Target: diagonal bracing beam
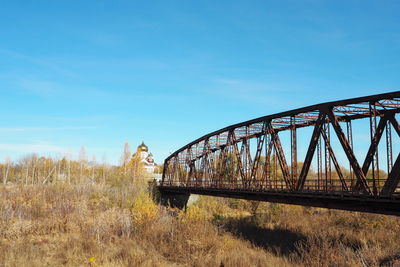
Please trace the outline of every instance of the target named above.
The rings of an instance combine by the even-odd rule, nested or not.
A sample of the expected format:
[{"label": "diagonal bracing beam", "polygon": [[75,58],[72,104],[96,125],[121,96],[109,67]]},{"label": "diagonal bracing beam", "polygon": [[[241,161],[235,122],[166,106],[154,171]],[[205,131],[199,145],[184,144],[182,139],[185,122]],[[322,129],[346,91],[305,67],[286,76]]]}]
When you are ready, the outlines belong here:
[{"label": "diagonal bracing beam", "polygon": [[235,130],[231,131],[231,137],[230,142],[231,140],[234,150],[234,152],[236,156],[238,167],[241,177],[242,183],[245,179],[245,176],[243,168],[243,164],[239,149],[237,143],[235,139],[236,139],[235,136],[234,131]]},{"label": "diagonal bracing beam", "polygon": [[318,118],[314,127],[314,129],[309,146],[307,152],[300,174],[296,189],[301,191],[302,190],[307,176],[309,171],[316,147],[317,144],[321,133],[322,127],[326,117],[325,113],[320,112]]},{"label": "diagonal bracing beam", "polygon": [[336,170],[342,185],[342,189],[346,191],[348,191],[348,187],[340,168],[340,166],[334,153],[332,148],[330,144],[330,141],[325,132],[326,131],[321,131],[321,133],[325,141],[330,157],[331,158]]},{"label": "diagonal bracing beam", "polygon": [[[383,195],[388,195],[388,196],[392,195],[398,186],[400,181],[400,154],[399,154],[392,168],[391,172],[390,172],[386,181],[382,189],[380,194]],[[400,127],[394,115],[393,116],[389,116],[388,119],[392,124],[395,130],[400,137]]]},{"label": "diagonal bracing beam", "polygon": [[289,169],[287,163],[278,134],[275,131],[271,123],[271,121],[270,120],[267,124],[267,131],[271,134],[273,145],[274,143],[275,150],[277,154],[278,160],[279,161],[282,172],[283,177],[287,187],[290,189],[293,189],[293,184],[291,180],[290,181],[290,176]]},{"label": "diagonal bracing beam", "polygon": [[201,170],[200,183],[201,184],[203,184],[205,182],[210,180],[210,170],[212,167],[211,161],[212,159],[210,143],[210,139],[208,138],[204,141],[203,154],[203,155],[201,159],[200,172]]},{"label": "diagonal bracing beam", "polygon": [[339,122],[333,112],[332,109],[326,109],[326,112],[339,140],[350,163],[353,169],[354,173],[365,192],[366,192],[371,195],[371,191],[367,183],[366,178],[359,164],[349,143],[340,125],[339,126]]},{"label": "diagonal bracing beam", "polygon": [[385,115],[385,116],[381,118],[377,127],[375,133],[363,164],[362,169],[362,170],[365,176],[366,175],[373,159],[375,153],[379,144],[381,138],[386,125],[387,120],[389,115]]},{"label": "diagonal bracing beam", "polygon": [[247,139],[243,138],[239,154],[241,160],[243,171],[244,176],[242,180],[242,184],[247,185],[248,177],[248,155],[247,150],[248,152],[248,146]]},{"label": "diagonal bracing beam", "polygon": [[250,179],[252,180],[256,180],[256,175],[259,164],[262,151],[265,139],[265,135],[262,135],[257,138],[257,149],[256,153],[252,166],[251,174]]},{"label": "diagonal bracing beam", "polygon": [[400,136],[400,126],[395,117],[393,116],[391,116],[387,119],[389,119],[398,135]]},{"label": "diagonal bracing beam", "polygon": [[217,165],[217,176],[220,184],[224,183],[223,182],[224,173],[225,169],[224,167],[226,164],[226,158],[227,153],[226,150],[226,146],[222,147],[220,153],[218,156]]},{"label": "diagonal bracing beam", "polygon": [[400,154],[399,154],[394,165],[380,193],[382,195],[391,196],[395,191],[399,184],[400,180]]}]

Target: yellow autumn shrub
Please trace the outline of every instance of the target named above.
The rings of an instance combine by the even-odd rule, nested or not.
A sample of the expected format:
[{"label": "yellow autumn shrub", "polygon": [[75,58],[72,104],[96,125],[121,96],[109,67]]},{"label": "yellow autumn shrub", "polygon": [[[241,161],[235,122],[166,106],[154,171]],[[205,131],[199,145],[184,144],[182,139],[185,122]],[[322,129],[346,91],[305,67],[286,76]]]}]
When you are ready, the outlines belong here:
[{"label": "yellow autumn shrub", "polygon": [[182,210],[179,214],[179,219],[183,221],[183,222],[192,221],[200,221],[209,219],[210,216],[202,209],[199,207],[195,205],[192,205],[188,207],[186,211]]},{"label": "yellow autumn shrub", "polygon": [[150,196],[144,192],[141,192],[133,201],[132,208],[131,208],[133,219],[133,223],[137,225],[142,225],[149,221],[150,221],[154,220],[157,216],[159,209],[158,205],[154,203]]}]

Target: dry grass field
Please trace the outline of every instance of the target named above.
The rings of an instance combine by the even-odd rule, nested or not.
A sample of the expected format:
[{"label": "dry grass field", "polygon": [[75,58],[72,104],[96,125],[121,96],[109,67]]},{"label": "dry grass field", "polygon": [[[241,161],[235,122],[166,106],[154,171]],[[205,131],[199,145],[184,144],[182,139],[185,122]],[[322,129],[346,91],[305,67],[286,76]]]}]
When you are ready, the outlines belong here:
[{"label": "dry grass field", "polygon": [[337,211],[206,197],[202,197],[185,212],[160,207],[153,202],[144,185],[118,186],[93,184],[87,185],[8,185],[0,187],[0,266],[212,266],[400,266],[400,219],[395,217]]}]

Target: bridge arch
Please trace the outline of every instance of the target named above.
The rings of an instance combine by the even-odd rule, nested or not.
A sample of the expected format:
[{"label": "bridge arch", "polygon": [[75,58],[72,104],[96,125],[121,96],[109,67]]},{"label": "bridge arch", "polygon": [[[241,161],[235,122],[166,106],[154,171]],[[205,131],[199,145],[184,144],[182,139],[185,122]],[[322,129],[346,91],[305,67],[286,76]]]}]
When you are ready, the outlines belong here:
[{"label": "bridge arch", "polygon": [[[400,165],[399,146],[400,128],[396,117],[400,110],[400,91],[319,104],[266,116],[232,125],[203,136],[174,152],[165,160],[163,176],[160,188],[167,189],[177,188],[191,192],[202,190],[217,192],[237,192],[265,194],[315,194],[323,196],[347,197],[395,198],[399,197]],[[365,152],[361,157],[356,144],[359,139],[368,137],[363,143]],[[302,140],[302,153],[299,153],[298,140]]]}]

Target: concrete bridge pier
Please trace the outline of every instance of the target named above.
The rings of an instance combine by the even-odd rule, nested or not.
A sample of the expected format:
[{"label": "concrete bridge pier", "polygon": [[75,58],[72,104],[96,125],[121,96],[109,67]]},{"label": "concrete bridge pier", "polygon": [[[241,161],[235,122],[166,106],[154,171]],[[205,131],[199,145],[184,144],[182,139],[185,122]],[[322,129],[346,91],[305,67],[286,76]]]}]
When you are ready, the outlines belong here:
[{"label": "concrete bridge pier", "polygon": [[169,192],[161,190],[160,193],[160,203],[165,206],[168,206],[173,208],[186,209],[190,194],[186,193],[181,193]]}]

